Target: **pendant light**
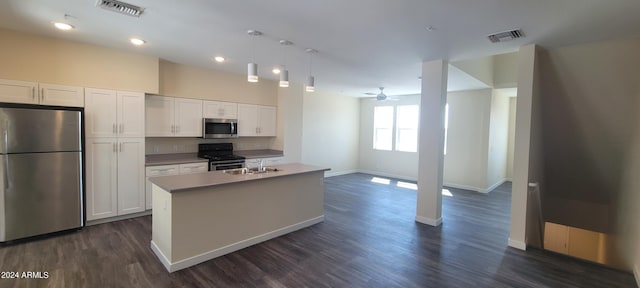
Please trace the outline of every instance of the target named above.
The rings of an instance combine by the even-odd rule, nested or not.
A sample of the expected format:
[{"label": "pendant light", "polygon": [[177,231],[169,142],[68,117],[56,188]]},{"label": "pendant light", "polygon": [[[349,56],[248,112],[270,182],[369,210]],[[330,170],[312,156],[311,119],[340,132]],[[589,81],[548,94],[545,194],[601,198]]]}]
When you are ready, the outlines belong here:
[{"label": "pendant light", "polygon": [[305,87],[305,91],[308,92],[314,92],[315,90],[315,83],[312,68],[312,60],[313,54],[319,52],[316,50],[311,48],[307,48],[305,51],[310,54],[309,55],[309,74]]},{"label": "pendant light", "polygon": [[[253,46],[253,56],[252,54],[253,60],[251,63],[248,63],[247,74],[247,81],[250,82],[254,82],[252,83],[258,82],[259,79],[258,74],[258,67],[256,63],[255,62],[255,43]],[[255,30],[248,30],[247,33],[251,36],[259,36],[263,34],[259,31]]]},{"label": "pendant light", "polygon": [[286,40],[280,40],[279,44],[283,45],[283,63],[282,68],[280,73],[280,77],[279,86],[282,87],[289,87],[289,82],[288,71],[286,68],[286,54],[285,47],[294,44],[290,41]]}]

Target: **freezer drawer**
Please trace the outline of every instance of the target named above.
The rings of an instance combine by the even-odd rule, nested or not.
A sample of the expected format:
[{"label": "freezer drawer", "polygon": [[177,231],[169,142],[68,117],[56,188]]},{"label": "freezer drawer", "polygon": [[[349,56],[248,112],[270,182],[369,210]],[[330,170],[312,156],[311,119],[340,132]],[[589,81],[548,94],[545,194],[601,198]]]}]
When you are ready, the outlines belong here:
[{"label": "freezer drawer", "polygon": [[33,153],[0,155],[0,192],[0,242],[82,227],[84,223],[82,180],[81,152],[53,152],[51,153]]}]

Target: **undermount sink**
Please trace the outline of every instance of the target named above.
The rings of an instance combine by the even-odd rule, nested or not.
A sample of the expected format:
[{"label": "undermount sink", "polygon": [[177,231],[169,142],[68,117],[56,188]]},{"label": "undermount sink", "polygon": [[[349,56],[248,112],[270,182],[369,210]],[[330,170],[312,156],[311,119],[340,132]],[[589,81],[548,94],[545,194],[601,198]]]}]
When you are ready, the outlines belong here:
[{"label": "undermount sink", "polygon": [[244,168],[228,169],[223,171],[224,173],[234,175],[238,175],[255,174],[273,172],[281,171],[280,169],[273,167],[262,167],[262,169],[260,169],[256,167],[252,168]]}]

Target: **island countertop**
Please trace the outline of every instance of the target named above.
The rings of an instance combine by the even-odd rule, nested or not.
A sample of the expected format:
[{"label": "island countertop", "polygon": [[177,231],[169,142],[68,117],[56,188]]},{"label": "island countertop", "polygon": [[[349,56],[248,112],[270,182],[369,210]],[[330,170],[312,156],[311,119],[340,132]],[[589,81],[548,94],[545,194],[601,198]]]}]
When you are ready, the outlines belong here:
[{"label": "island countertop", "polygon": [[222,171],[213,171],[202,173],[169,176],[153,177],[148,180],[166,191],[172,193],[190,189],[208,187],[248,181],[254,181],[262,179],[313,172],[318,171],[327,171],[331,169],[296,163],[271,166],[279,170],[275,172],[248,174],[234,175],[225,173]]}]

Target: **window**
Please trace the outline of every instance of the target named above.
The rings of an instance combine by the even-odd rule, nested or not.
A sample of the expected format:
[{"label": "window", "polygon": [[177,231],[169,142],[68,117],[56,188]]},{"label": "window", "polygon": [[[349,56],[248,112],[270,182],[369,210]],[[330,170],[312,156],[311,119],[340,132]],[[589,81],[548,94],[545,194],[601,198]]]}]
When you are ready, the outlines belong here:
[{"label": "window", "polygon": [[374,109],[374,115],[373,148],[377,150],[392,150],[393,119],[394,111],[394,106],[375,106]]},{"label": "window", "polygon": [[406,152],[417,152],[418,132],[419,110],[417,105],[401,105],[397,106],[396,131],[396,150]]},{"label": "window", "polygon": [[378,150],[410,152],[417,152],[419,115],[419,105],[399,105],[397,106],[374,106],[373,149]]}]

